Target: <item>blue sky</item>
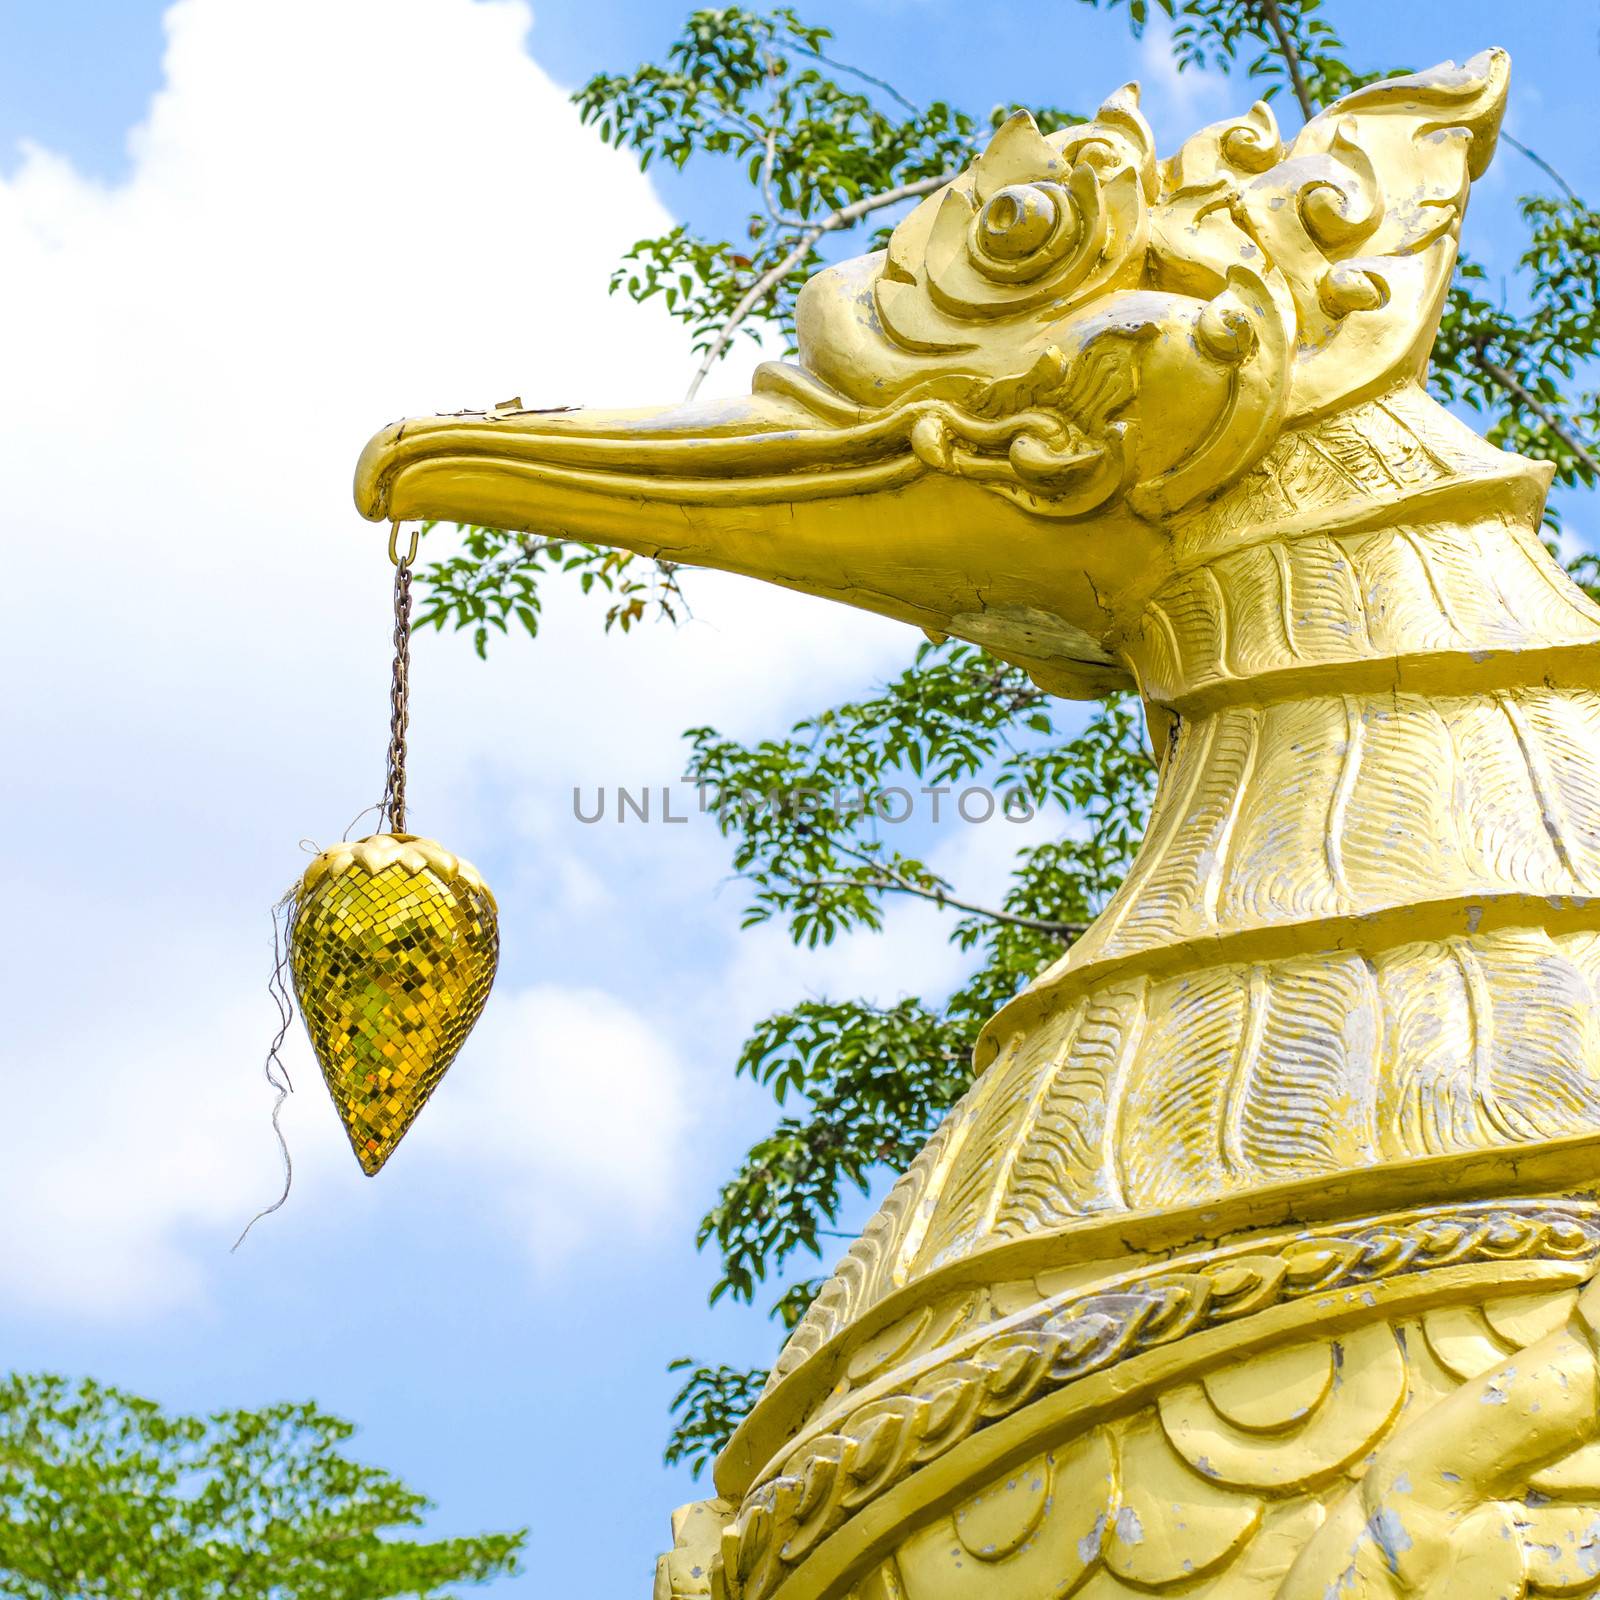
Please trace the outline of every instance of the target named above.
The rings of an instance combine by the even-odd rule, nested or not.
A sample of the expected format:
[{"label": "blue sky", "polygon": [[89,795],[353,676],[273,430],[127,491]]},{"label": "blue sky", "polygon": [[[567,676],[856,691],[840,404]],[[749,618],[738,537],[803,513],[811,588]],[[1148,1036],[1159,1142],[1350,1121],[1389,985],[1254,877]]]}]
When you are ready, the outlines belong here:
[{"label": "blue sky", "polygon": [[[28,906],[30,935],[7,955],[20,996],[0,1142],[0,1346],[15,1365],[81,1371],[197,1409],[308,1395],[360,1422],[362,1450],[438,1499],[441,1530],[532,1524],[537,1572],[503,1593],[645,1594],[671,1507],[703,1490],[659,1464],[673,1355],[765,1361],[773,1335],[758,1313],[705,1307],[713,1265],[692,1250],[693,1223],[769,1111],[730,1066],[750,1022],[803,993],[936,991],[959,974],[933,913],[897,911],[887,936],[804,957],[773,934],[741,934],[724,849],[710,828],[581,827],[570,815],[571,786],[668,783],[679,770],[678,730],[702,720],[754,736],[896,669],[912,643],[892,625],[721,579],[695,580],[693,625],[606,641],[592,609],[560,597],[541,645],[505,644],[483,666],[459,638],[419,642],[412,792],[417,823],[474,859],[499,890],[506,942],[500,990],[473,1048],[378,1184],[357,1176],[303,1055],[289,1126],[305,1176],[290,1204],[232,1258],[226,1244],[275,1181],[258,1062],[269,1031],[267,907],[298,867],[297,840],[335,836],[372,791],[383,738],[387,570],[376,535],[348,507],[347,473],[365,436],[390,416],[522,395],[624,402],[673,398],[691,370],[678,330],[603,294],[608,265],[633,235],[741,206],[734,182],[639,175],[576,128],[563,89],[660,52],[680,12],[658,0],[548,0],[535,13],[465,0],[188,0],[170,9],[144,0],[0,0],[0,349],[1,485],[21,571],[0,657],[21,692],[0,713],[14,783],[4,821],[20,851],[8,903]],[[1158,37],[1137,45],[1121,20],[1072,3],[828,2],[804,10],[837,28],[839,54],[892,76],[912,96],[1084,105],[1135,76],[1163,146],[1250,97],[1247,85],[1170,74]],[[1596,194],[1593,9],[1363,2],[1340,7],[1358,61],[1428,63],[1500,42],[1516,63],[1509,127]],[[1515,258],[1514,201],[1538,176],[1506,148],[1472,204],[1466,242],[1494,270]],[[950,828],[931,844],[963,886],[993,886],[1016,837]],[[569,234],[561,218],[600,195],[601,224]]]}]

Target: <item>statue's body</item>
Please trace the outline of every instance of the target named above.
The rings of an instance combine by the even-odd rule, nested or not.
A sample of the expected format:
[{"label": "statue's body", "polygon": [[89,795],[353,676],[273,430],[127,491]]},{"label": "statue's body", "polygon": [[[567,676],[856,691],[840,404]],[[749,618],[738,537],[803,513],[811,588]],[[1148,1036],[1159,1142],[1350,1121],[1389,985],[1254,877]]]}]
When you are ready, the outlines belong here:
[{"label": "statue's body", "polygon": [[1147,1592],[1310,1600],[1415,1595],[1454,1600],[1600,1592],[1600,1289],[1586,1290],[1600,1247],[1600,769],[1600,618],[1538,541],[1547,470],[1489,447],[1421,391],[1469,184],[1489,161],[1507,84],[1503,55],[1358,90],[1282,147],[1266,107],[1205,130],[1159,165],[1132,92],[1116,94],[1093,123],[1045,138],[1014,117],[973,169],[902,222],[887,252],[822,273],[802,297],[800,367],[764,368],[750,401],[645,415],[500,413],[397,424],[368,446],[357,491],[369,515],[453,517],[576,535],[759,575],[980,642],[1068,695],[1138,684],[1162,764],[1145,848],[1104,916],[985,1031],[976,1085],[904,1177],[794,1334],[765,1393],[717,1465],[718,1498],[685,1510],[657,1581],[660,1600],[1090,1600]]}]

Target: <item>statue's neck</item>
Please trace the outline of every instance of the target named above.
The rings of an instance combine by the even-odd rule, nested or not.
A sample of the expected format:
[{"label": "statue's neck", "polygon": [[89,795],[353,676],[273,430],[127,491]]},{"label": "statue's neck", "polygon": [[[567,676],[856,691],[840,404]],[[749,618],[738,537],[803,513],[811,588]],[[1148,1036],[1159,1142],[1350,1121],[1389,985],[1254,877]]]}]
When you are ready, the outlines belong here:
[{"label": "statue's neck", "polygon": [[1269,704],[1313,694],[1412,691],[1439,693],[1525,681],[1551,650],[1592,649],[1600,638],[1600,613],[1554,564],[1537,537],[1545,482],[1543,469],[1494,449],[1415,389],[1408,389],[1288,435],[1243,484],[1174,531],[1177,573],[1148,599],[1124,643],[1124,654],[1157,717],[1189,720],[1232,704]]},{"label": "statue's neck", "polygon": [[1185,972],[1215,960],[1370,946],[1575,915],[1593,923],[1600,888],[1600,611],[1569,581],[1538,540],[1543,470],[1493,449],[1414,389],[1287,436],[1246,482],[1175,532],[1177,569],[1145,602],[1122,647],[1149,706],[1163,771],[1147,838],[1126,881],[1088,934],[1016,1004],[1022,1012],[1093,984],[1109,971]]}]

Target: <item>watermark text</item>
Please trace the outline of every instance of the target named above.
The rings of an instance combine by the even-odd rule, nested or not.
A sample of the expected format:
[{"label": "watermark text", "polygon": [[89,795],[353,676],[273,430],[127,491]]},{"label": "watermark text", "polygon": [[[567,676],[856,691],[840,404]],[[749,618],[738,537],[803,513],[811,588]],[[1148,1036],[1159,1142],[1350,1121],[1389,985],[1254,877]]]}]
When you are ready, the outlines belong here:
[{"label": "watermark text", "polygon": [[1024,824],[1037,816],[1037,804],[1023,789],[977,785],[890,785],[875,789],[790,786],[765,790],[736,789],[686,777],[672,784],[572,786],[572,815],[581,824],[686,825],[696,816],[713,815],[722,830],[746,829],[761,821],[815,821],[819,826],[842,827],[867,819],[895,826],[921,819],[938,826],[947,823],[982,824],[997,820]]}]

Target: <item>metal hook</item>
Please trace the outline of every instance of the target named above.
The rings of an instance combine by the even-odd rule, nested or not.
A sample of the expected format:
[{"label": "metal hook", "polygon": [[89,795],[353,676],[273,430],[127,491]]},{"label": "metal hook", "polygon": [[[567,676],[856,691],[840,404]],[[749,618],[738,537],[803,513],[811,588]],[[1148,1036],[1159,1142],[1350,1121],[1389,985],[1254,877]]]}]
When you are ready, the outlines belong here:
[{"label": "metal hook", "polygon": [[411,532],[409,549],[403,560],[398,553],[398,540],[400,529],[400,523],[397,519],[391,525],[388,550],[390,560],[397,567],[409,567],[418,551],[421,527],[414,527]]}]

